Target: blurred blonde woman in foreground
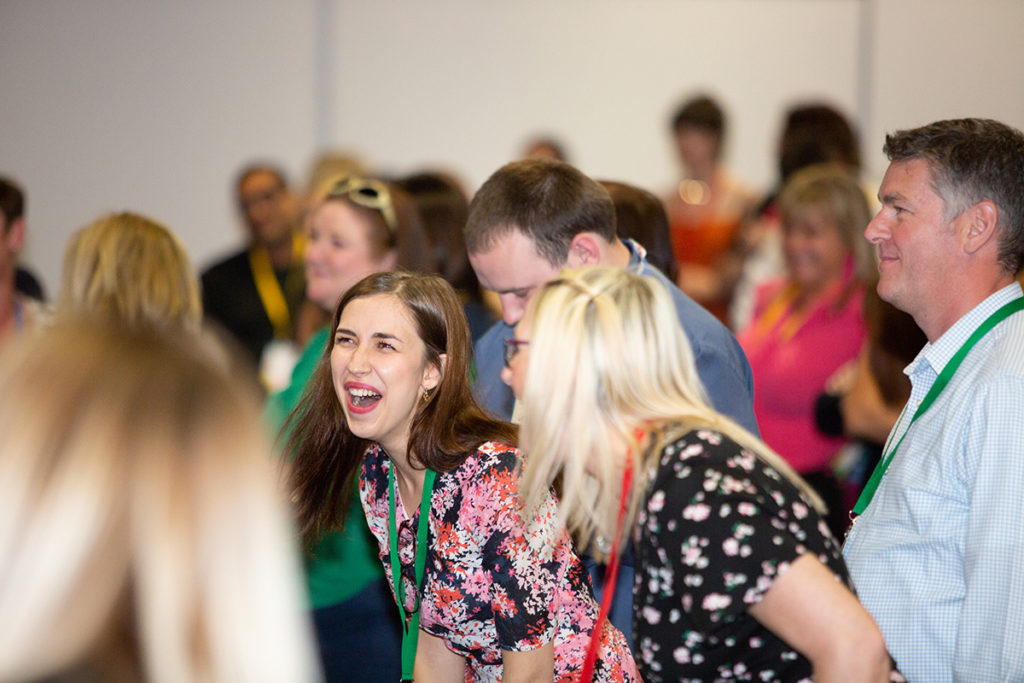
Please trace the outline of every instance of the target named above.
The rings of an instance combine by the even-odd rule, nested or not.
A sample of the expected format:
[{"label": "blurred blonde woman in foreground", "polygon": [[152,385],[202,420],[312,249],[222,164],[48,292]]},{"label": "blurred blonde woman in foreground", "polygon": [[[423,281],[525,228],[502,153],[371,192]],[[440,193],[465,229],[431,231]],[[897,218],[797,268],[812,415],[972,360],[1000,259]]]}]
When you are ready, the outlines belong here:
[{"label": "blurred blonde woman in foreground", "polygon": [[29,343],[6,350],[0,370],[0,628],[0,681],[304,681],[317,680],[308,628],[305,622],[293,536],[254,397],[243,392],[196,347],[194,335],[167,335],[155,330],[130,332],[93,321],[62,320]]},{"label": "blurred blonde woman in foreground", "polygon": [[840,552],[822,519],[820,498],[778,456],[734,422],[709,408],[695,371],[692,354],[667,293],[657,282],[617,269],[596,268],[564,273],[538,291],[507,347],[505,378],[522,402],[521,441],[525,462],[521,485],[527,511],[537,504],[560,472],[564,480],[560,512],[578,538],[594,538],[599,559],[633,535],[636,551],[634,648],[644,681],[709,680],[801,680],[884,681],[890,679],[890,662],[879,630],[852,592]]}]

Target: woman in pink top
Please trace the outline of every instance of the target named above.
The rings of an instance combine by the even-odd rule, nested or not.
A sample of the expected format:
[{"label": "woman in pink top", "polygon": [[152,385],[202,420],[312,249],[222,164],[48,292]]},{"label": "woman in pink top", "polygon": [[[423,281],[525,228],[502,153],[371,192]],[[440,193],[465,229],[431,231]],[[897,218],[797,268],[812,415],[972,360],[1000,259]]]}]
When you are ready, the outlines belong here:
[{"label": "woman in pink top", "polygon": [[759,289],[753,322],[738,337],[750,361],[755,383],[754,409],[763,440],[786,459],[821,494],[829,508],[828,522],[834,533],[841,536],[846,516],[839,488],[831,471],[830,462],[843,440],[823,435],[815,429],[814,404],[830,375],[857,356],[867,333],[862,312],[863,292],[874,271],[874,259],[862,232],[871,217],[866,197],[855,178],[835,166],[813,166],[794,175],[779,197],[787,271],[786,276]]}]

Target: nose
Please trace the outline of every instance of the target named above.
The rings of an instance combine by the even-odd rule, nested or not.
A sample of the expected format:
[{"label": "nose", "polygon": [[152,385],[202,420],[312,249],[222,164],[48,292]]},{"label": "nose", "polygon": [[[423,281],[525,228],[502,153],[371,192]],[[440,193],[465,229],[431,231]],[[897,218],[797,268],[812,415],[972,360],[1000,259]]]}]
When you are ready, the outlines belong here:
[{"label": "nose", "polygon": [[865,238],[873,244],[877,244],[884,240],[888,234],[888,227],[883,216],[885,210],[884,206],[869,222],[865,229],[864,234]]},{"label": "nose", "polygon": [[499,295],[499,300],[501,305],[503,321],[510,326],[516,325],[522,317],[524,311],[525,305],[517,295],[511,294]]},{"label": "nose", "polygon": [[304,253],[304,260],[307,265],[317,263],[319,259],[321,251],[320,244],[320,240],[314,237],[307,236]]},{"label": "nose", "polygon": [[368,351],[362,344],[358,344],[352,351],[348,361],[347,368],[349,373],[355,375],[363,375],[369,373],[370,365]]}]

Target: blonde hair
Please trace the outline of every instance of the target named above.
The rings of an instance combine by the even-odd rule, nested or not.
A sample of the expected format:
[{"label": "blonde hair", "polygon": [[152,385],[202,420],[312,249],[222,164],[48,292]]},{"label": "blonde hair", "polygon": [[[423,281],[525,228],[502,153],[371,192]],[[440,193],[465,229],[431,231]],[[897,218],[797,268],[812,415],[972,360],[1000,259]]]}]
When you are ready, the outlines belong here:
[{"label": "blonde hair", "polygon": [[317,680],[310,637],[305,619],[294,535],[255,398],[241,390],[200,349],[194,335],[161,335],[158,330],[128,332],[77,319],[60,321],[27,344],[6,348],[0,367],[0,594],[0,681],[21,681],[86,673],[106,679],[166,682]]},{"label": "blonde hair", "polygon": [[783,224],[814,209],[823,209],[827,219],[833,223],[852,258],[854,267],[854,277],[861,282],[869,282],[877,276],[877,266],[874,247],[864,237],[864,231],[871,218],[871,210],[864,190],[850,171],[835,164],[816,164],[795,172],[783,188],[777,201]]},{"label": "blonde hair", "polygon": [[198,328],[202,314],[198,280],[188,255],[178,238],[164,226],[142,215],[126,212],[102,217],[73,235],[65,251],[61,288],[57,300],[58,312],[85,311],[108,316],[130,326],[142,324]]},{"label": "blonde hair", "polygon": [[530,330],[529,360],[521,409],[521,446],[524,452],[521,486],[527,511],[539,505],[559,473],[562,477],[560,515],[584,546],[595,536],[613,539],[620,498],[625,446],[633,463],[634,475],[627,520],[632,519],[646,483],[646,472],[656,466],[661,444],[654,442],[641,454],[635,428],[650,432],[656,427],[674,422],[721,431],[793,481],[819,510],[823,507],[819,498],[779,456],[734,421],[710,408],[693,360],[693,354],[668,292],[657,281],[616,268],[596,267],[562,271],[559,277],[543,286],[529,304],[525,319]]}]

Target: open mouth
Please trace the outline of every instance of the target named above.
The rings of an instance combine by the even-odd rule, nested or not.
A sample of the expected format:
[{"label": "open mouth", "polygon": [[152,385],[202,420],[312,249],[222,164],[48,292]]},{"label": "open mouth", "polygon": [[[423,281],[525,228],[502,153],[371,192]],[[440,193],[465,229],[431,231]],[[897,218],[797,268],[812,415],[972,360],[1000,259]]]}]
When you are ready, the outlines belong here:
[{"label": "open mouth", "polygon": [[382,396],[372,390],[361,388],[349,388],[348,391],[351,406],[358,409],[368,409],[382,399]]}]

